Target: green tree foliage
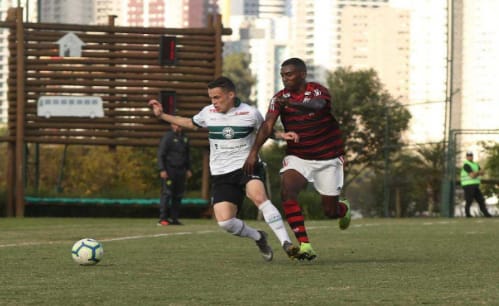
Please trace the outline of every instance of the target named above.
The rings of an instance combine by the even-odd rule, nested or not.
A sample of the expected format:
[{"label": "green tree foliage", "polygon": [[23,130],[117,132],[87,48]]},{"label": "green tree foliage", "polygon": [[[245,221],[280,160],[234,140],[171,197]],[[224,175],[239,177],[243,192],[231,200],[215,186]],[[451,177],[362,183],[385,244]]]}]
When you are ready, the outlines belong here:
[{"label": "green tree foliage", "polygon": [[[105,146],[75,146],[68,146],[65,160],[63,151],[65,146],[42,146],[40,150],[39,181],[39,190],[43,193],[52,193],[56,191],[57,187],[61,187],[60,192],[67,196],[86,197],[104,196],[109,197],[144,197],[150,195],[159,188],[156,160],[156,153],[154,148],[125,147],[118,147],[112,150]],[[28,167],[29,193],[34,185],[34,167]],[[33,159],[35,154],[31,153],[28,157]]]},{"label": "green tree foliage", "polygon": [[[156,153],[157,147],[131,147],[119,146],[112,150],[105,146],[89,146],[69,145],[64,159],[64,145],[46,145],[40,146],[38,190],[35,190],[34,144],[28,146],[27,189],[27,194],[38,194],[50,196],[131,198],[138,197],[159,197],[160,191],[160,184]],[[202,149],[195,147],[191,147],[191,156],[193,176],[188,182],[188,193],[196,197],[200,196],[202,172]]]},{"label": "green tree foliage", "polygon": [[366,171],[353,181],[349,189],[348,197],[356,208],[360,208],[365,216],[380,216],[384,214],[384,176],[388,174],[388,180],[389,212],[391,216],[402,217],[407,217],[423,215],[431,215],[438,213],[441,193],[441,184],[444,162],[444,147],[442,143],[430,144],[406,147],[394,154],[390,160],[389,171],[385,172],[385,169],[375,168],[371,171]]},{"label": "green tree foliage", "polygon": [[332,96],[332,111],[339,122],[342,130],[346,146],[346,153],[347,163],[345,169],[346,176],[345,187],[367,168],[380,168],[384,165],[382,161],[386,154],[390,155],[399,150],[403,144],[401,138],[401,132],[407,129],[410,118],[410,112],[385,90],[376,72],[372,69],[354,71],[349,68],[339,68],[328,76],[327,84]]},{"label": "green tree foliage", "polygon": [[439,211],[439,207],[441,192],[441,188],[444,165],[444,147],[443,143],[434,143],[436,144],[420,145],[414,150],[412,149],[399,154],[395,160],[390,186],[393,194],[392,197],[396,214],[398,217],[405,216],[411,216],[423,213],[431,215]]},{"label": "green tree foliage", "polygon": [[496,183],[490,184],[483,184],[483,188],[486,195],[499,194],[499,182],[498,184],[499,178],[499,143],[482,143],[488,157],[485,162],[483,169],[485,170],[486,174],[486,178],[497,181]]},{"label": "green tree foliage", "polygon": [[[6,184],[7,168],[7,142],[0,142],[0,153],[1,151],[0,158],[0,189],[4,189]],[[1,127],[3,128],[0,128],[0,137],[6,136],[7,132],[6,128]]]},{"label": "green tree foliage", "polygon": [[238,97],[244,101],[250,103],[254,104],[250,99],[251,92],[251,88],[255,85],[256,81],[255,77],[251,75],[251,71],[248,67],[250,62],[250,55],[243,53],[233,53],[224,57],[223,72],[224,76],[229,77],[235,84]]},{"label": "green tree foliage", "polygon": [[[150,148],[146,149],[126,147],[117,147],[116,150],[110,150],[106,147],[101,147],[90,148],[73,148],[69,153],[70,157],[75,157],[79,150],[83,150],[82,154],[77,158],[69,158],[66,173],[67,177],[64,181],[64,188],[72,192],[79,191],[82,196],[89,196],[97,194],[102,194],[106,191],[113,191],[117,193],[115,196],[119,196],[124,193],[130,193],[143,196],[147,191],[151,190],[151,182],[158,176],[154,162],[155,151]],[[78,181],[67,178],[79,177]],[[80,170],[85,168],[85,172]]]},{"label": "green tree foliage", "polygon": [[[0,142],[0,153],[1,151],[0,158],[0,217],[5,215],[6,209],[6,189],[7,167],[7,142]],[[1,126],[0,131],[0,137],[7,136],[7,129]]]}]

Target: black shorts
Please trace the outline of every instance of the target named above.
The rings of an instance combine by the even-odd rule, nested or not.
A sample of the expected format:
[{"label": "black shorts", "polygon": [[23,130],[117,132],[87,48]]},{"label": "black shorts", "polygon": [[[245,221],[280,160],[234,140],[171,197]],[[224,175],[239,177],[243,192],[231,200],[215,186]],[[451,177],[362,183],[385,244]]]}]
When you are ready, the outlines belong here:
[{"label": "black shorts", "polygon": [[258,163],[255,167],[253,175],[249,176],[245,174],[241,168],[232,172],[220,175],[216,175],[212,176],[212,204],[220,203],[225,201],[233,203],[239,207],[243,202],[245,195],[245,188],[247,183],[251,180],[256,179],[264,181],[265,174],[265,170],[262,163]]}]

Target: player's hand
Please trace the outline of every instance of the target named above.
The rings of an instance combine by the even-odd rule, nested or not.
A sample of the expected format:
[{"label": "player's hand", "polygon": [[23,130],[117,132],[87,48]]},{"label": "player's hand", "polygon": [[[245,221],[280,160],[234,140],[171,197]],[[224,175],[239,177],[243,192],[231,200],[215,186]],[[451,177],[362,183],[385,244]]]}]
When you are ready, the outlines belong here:
[{"label": "player's hand", "polygon": [[277,138],[280,138],[284,140],[290,140],[296,143],[300,142],[299,141],[299,135],[295,132],[292,131],[288,132],[282,132],[276,133]]},{"label": "player's hand", "polygon": [[161,103],[154,99],[153,99],[148,102],[148,105],[152,107],[153,112],[156,117],[159,117],[163,112],[163,108],[161,104]]},{"label": "player's hand", "polygon": [[247,175],[251,175],[253,174],[255,165],[257,161],[257,154],[251,153],[250,153],[247,158],[243,166],[243,172]]},{"label": "player's hand", "polygon": [[280,97],[276,97],[274,101],[279,107],[280,109],[284,108],[284,107],[289,105],[290,101],[289,97],[285,97],[281,96]]}]

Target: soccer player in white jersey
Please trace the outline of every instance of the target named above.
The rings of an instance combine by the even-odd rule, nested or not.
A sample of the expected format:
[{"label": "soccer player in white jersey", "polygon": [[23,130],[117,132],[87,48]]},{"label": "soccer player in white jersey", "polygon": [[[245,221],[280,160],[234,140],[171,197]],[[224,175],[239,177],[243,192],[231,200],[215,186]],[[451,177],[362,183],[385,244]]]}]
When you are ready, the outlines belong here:
[{"label": "soccer player in white jersey", "polygon": [[152,106],[155,116],[165,121],[190,129],[207,128],[209,133],[210,153],[210,167],[212,183],[212,201],[215,217],[219,226],[227,232],[237,236],[250,238],[255,241],[264,260],[271,261],[273,257],[273,252],[267,241],[267,234],[263,231],[254,229],[236,217],[238,209],[243,202],[245,195],[255,204],[262,213],[266,222],[278,238],[284,250],[291,259],[298,258],[299,248],[292,244],[284,224],[280,213],[267,196],[263,182],[263,167],[261,162],[256,163],[253,175],[247,175],[243,172],[242,167],[249,153],[254,141],[256,132],[263,121],[263,117],[256,108],[242,102],[237,97],[234,83],[228,77],[219,77],[208,84],[208,95],[211,101],[211,105],[206,106],[197,114],[191,118],[181,117],[163,113],[161,104],[155,100],[150,100],[148,105]]}]

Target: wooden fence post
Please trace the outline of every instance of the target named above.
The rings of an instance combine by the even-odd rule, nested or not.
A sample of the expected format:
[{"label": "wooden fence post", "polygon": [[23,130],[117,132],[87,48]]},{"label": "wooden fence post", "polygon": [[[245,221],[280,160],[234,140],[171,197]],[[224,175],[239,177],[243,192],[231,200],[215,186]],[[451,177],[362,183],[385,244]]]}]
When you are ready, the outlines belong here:
[{"label": "wooden fence post", "polygon": [[[16,161],[15,157],[16,149],[16,144],[15,140],[8,140],[7,149],[7,167],[6,190],[7,197],[6,202],[6,208],[5,212],[7,217],[13,217],[15,210],[15,169],[16,169],[15,165]],[[15,30],[15,24],[17,12],[17,8],[10,8],[7,12],[7,16],[6,21],[14,23],[14,27],[10,27],[10,31]],[[10,127],[8,130],[8,136],[10,136]]]},{"label": "wooden fence post", "polygon": [[221,16],[220,14],[215,14],[213,20],[213,25],[215,32],[215,48],[214,52],[215,56],[215,77],[219,77],[222,75],[223,67],[222,68],[223,62],[223,45],[221,40],[223,27],[222,25]]},{"label": "wooden fence post", "polygon": [[24,151],[24,135],[25,113],[25,93],[24,89],[25,75],[25,52],[24,29],[22,12],[22,8],[18,7],[16,14],[16,19],[17,61],[17,85],[16,92],[17,96],[16,103],[16,137],[15,144],[16,148],[15,161],[15,186],[16,190],[15,199],[15,213],[16,217],[24,217],[24,181],[23,177]]}]

